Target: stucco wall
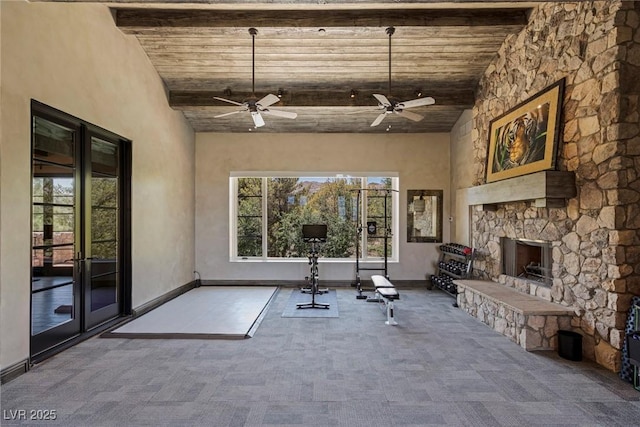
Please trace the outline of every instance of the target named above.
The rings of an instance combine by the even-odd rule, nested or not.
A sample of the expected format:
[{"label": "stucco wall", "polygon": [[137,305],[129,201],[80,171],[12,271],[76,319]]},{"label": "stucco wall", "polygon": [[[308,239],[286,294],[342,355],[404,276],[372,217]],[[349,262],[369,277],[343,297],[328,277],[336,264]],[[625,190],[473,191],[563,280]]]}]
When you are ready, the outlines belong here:
[{"label": "stucco wall", "polygon": [[0,257],[3,267],[0,273],[0,363],[3,368],[26,358],[29,354],[30,296],[30,100],[34,99],[133,140],[133,175],[132,179],[133,307],[137,306],[191,280],[194,264],[194,133],[180,112],[173,111],[168,106],[162,82],[134,37],[124,35],[115,27],[111,13],[105,5],[13,2],[1,2],[1,123],[2,141],[0,156],[1,185],[0,222],[1,230]]},{"label": "stucco wall", "polygon": [[466,197],[466,191],[460,191],[473,185],[475,177],[474,170],[470,165],[470,160],[473,159],[474,149],[472,138],[473,119],[472,110],[465,110],[461,115],[451,130],[451,148],[450,165],[451,173],[451,240],[461,244],[471,245],[470,232],[470,214]]},{"label": "stucco wall", "polygon": [[[302,280],[308,273],[307,262],[250,263],[229,261],[229,175],[231,171],[331,171],[368,172],[385,171],[398,172],[400,180],[400,208],[399,263],[390,264],[389,271],[392,278],[403,280],[425,280],[425,274],[434,272],[433,262],[437,257],[437,243],[406,243],[406,189],[444,189],[444,218],[449,217],[449,134],[395,134],[373,135],[351,134],[222,134],[198,133],[196,139],[196,268],[205,280]],[[354,263],[325,263],[321,264],[320,279],[351,281],[354,276]],[[445,241],[449,238],[449,223],[445,220],[443,232]]]}]

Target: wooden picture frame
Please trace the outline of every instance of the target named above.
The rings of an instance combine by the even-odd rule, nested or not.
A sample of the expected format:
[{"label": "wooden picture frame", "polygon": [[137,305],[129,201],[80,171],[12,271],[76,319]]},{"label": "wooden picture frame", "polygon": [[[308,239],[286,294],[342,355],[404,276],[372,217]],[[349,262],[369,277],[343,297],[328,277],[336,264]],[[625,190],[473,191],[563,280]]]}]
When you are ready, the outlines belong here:
[{"label": "wooden picture frame", "polygon": [[564,78],[518,105],[503,115],[491,121],[490,126],[486,173],[486,183],[492,182],[545,170],[555,169],[556,163],[557,149],[560,132],[562,105],[564,89]]},{"label": "wooden picture frame", "polygon": [[443,190],[407,190],[407,242],[420,243],[441,243],[443,231]]}]

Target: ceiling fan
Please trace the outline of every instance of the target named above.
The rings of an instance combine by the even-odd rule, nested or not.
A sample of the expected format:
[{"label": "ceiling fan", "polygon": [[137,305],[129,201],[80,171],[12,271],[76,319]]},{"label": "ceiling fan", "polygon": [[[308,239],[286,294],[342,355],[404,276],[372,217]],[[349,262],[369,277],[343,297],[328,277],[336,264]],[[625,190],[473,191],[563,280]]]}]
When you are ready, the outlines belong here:
[{"label": "ceiling fan", "polygon": [[269,109],[269,107],[281,100],[277,95],[269,94],[260,99],[255,96],[255,37],[258,32],[256,28],[250,28],[249,33],[252,37],[252,97],[242,102],[238,102],[220,97],[213,97],[214,99],[243,107],[238,110],[214,116],[214,118],[219,118],[235,114],[242,112],[249,111],[253,120],[254,124],[256,128],[266,125],[260,113],[264,114],[293,119],[297,118],[297,113],[279,110]]},{"label": "ceiling fan", "polygon": [[423,119],[425,117],[414,112],[406,111],[407,109],[435,104],[435,98],[429,97],[419,98],[407,101],[400,102],[390,97],[391,89],[391,36],[395,33],[395,28],[391,26],[385,30],[389,37],[389,69],[388,92],[388,96],[381,94],[372,94],[378,102],[378,106],[377,111],[382,111],[371,124],[371,128],[380,124],[386,116],[386,115],[394,113],[406,118],[417,122]]}]

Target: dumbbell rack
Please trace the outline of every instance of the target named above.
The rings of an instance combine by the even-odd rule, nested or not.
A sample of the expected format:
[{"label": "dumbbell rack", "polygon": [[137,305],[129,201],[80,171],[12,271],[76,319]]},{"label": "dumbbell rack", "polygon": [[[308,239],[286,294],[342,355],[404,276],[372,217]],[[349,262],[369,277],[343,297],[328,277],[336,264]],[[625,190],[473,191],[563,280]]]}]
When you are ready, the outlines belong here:
[{"label": "dumbbell rack", "polygon": [[440,253],[435,274],[431,276],[431,281],[432,285],[455,298],[457,294],[457,286],[451,282],[457,279],[468,279],[471,275],[475,250],[466,246],[454,243],[443,244],[439,247]]}]

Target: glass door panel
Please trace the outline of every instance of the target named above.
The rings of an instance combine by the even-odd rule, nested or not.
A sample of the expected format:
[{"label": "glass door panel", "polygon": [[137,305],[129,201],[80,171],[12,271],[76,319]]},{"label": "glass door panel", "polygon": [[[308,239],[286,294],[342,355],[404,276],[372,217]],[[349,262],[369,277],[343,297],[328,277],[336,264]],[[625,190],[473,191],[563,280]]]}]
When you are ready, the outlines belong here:
[{"label": "glass door panel", "polygon": [[111,142],[95,136],[90,137],[91,144],[90,199],[87,208],[89,227],[90,232],[86,234],[88,248],[86,265],[88,278],[86,289],[88,296],[86,303],[87,315],[87,327],[93,326],[118,314],[120,305],[120,261],[119,257],[120,223],[120,190],[119,185],[120,155],[117,141]]},{"label": "glass door panel", "polygon": [[32,353],[38,353],[81,332],[78,309],[80,294],[79,279],[76,254],[78,250],[78,217],[76,211],[78,205],[76,155],[78,129],[34,116],[32,133],[33,137],[32,160],[32,240],[31,319]]},{"label": "glass door panel", "polygon": [[122,237],[130,235],[130,147],[126,141],[114,134],[32,100],[32,252],[31,256],[32,278],[30,285],[31,295],[31,357],[35,359],[45,357],[62,344],[76,337],[81,337],[98,326],[116,318],[130,309],[130,240]]}]

